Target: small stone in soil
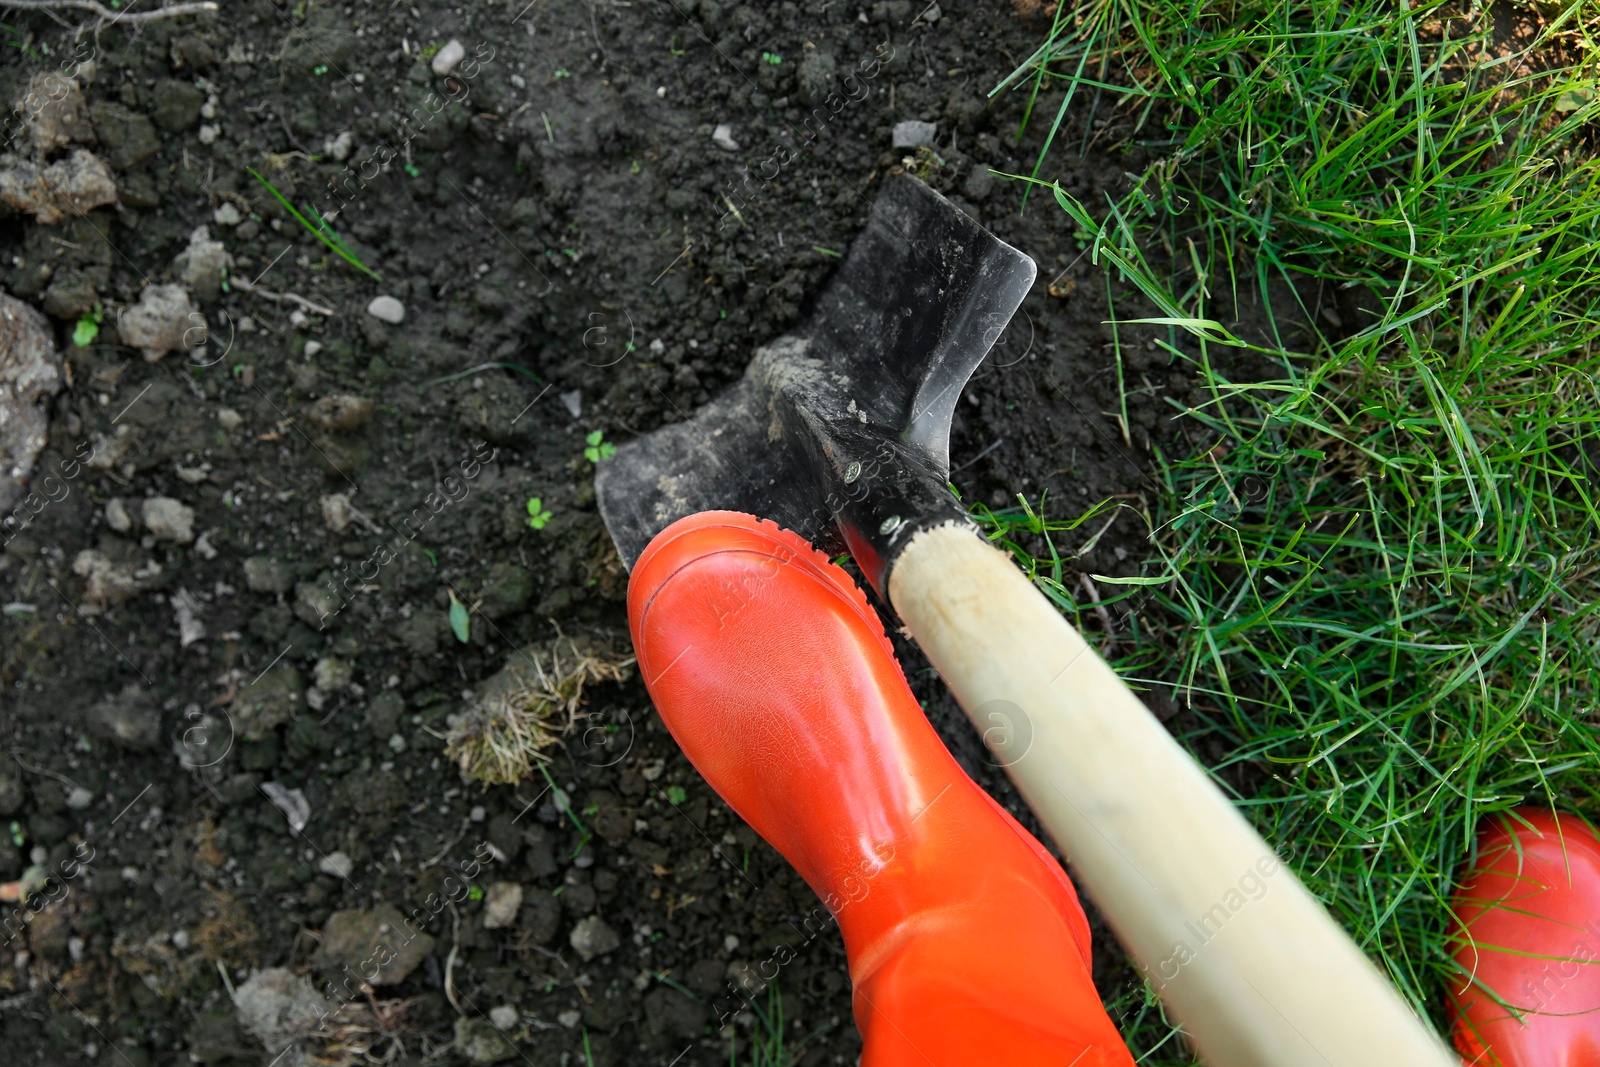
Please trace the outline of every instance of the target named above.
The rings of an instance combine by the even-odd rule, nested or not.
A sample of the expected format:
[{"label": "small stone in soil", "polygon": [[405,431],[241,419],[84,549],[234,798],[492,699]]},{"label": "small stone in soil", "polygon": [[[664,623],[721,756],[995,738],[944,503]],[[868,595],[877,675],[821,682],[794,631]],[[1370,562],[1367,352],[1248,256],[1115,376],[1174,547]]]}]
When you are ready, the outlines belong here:
[{"label": "small stone in soil", "polygon": [[582,1017],[580,1012],[576,1010],[569,1010],[558,1013],[557,1018],[557,1022],[564,1027],[570,1029],[575,1029],[579,1024]]},{"label": "small stone in soil", "polygon": [[559,398],[574,419],[580,418],[582,414],[582,395],[579,389],[559,394]]},{"label": "small stone in soil", "polygon": [[45,167],[7,154],[0,166],[0,199],[19,212],[35,215],[41,224],[54,225],[67,216],[84,216],[93,208],[113,203],[117,200],[117,192],[110,168],[91,152],[78,147],[67,157]]},{"label": "small stone in soil", "polygon": [[523,900],[523,890],[520,884],[508,882],[497,882],[490,886],[485,897],[483,919],[483,926],[487,929],[496,929],[510,926],[515,922]]},{"label": "small stone in soil", "polygon": [[403,322],[405,314],[404,305],[396,298],[386,295],[381,295],[374,298],[367,307],[367,313],[371,316],[384,322],[394,325],[398,325]]},{"label": "small stone in soil", "polygon": [[364,397],[348,394],[336,394],[320,398],[313,404],[308,415],[309,420],[322,429],[333,431],[351,431],[363,426],[371,419],[374,408],[372,401]]},{"label": "small stone in soil", "polygon": [[325,586],[309,581],[298,583],[295,588],[296,594],[293,609],[296,615],[309,626],[325,627],[327,619],[337,615],[344,606],[332,590]]},{"label": "small stone in soil", "polygon": [[242,690],[231,707],[228,719],[243,741],[257,741],[265,739],[279,726],[287,724],[299,714],[304,698],[304,686],[298,670],[287,662],[271,668]]},{"label": "small stone in soil", "polygon": [[[108,738],[118,747],[131,750],[149,750],[158,746],[160,730],[160,711],[151,704],[142,687],[134,683],[124,687],[120,692],[106,696],[91,711],[91,721],[97,735]],[[0,801],[0,815],[9,814],[4,803]]]},{"label": "small stone in soil", "polygon": [[[379,967],[377,978],[370,983],[376,986],[399,984],[434,950],[434,938],[426,933],[414,932],[405,923],[401,912],[392,905],[384,904],[369,911],[351,910],[336,912],[324,923],[322,943],[312,962],[324,972],[338,972],[343,967]],[[394,953],[393,957],[382,963],[373,958],[374,945],[387,945]]]},{"label": "small stone in soil", "polygon": [[239,1024],[269,1049],[284,1049],[293,1045],[313,1021],[323,1018],[331,1006],[316,991],[309,979],[284,968],[269,968],[254,973],[233,992],[233,999]]},{"label": "small stone in soil", "polygon": [[69,792],[66,798],[66,805],[73,810],[84,810],[92,804],[94,797],[90,791],[81,786],[75,786]]},{"label": "small stone in soil", "polygon": [[337,161],[342,162],[348,159],[354,148],[354,138],[351,131],[345,130],[336,136],[325,140],[324,145],[325,151]]},{"label": "small stone in soil", "polygon": [[739,143],[732,137],[732,128],[727,124],[718,124],[711,137],[717,146],[728,151],[738,151]]},{"label": "small stone in soil", "polygon": [[937,126],[933,123],[915,120],[908,120],[897,123],[892,130],[892,146],[897,150],[909,149],[932,144],[936,136]]},{"label": "small stone in soil", "polygon": [[616,950],[621,944],[619,936],[610,926],[597,916],[591,915],[579,921],[572,930],[569,939],[571,945],[586,962]]},{"label": "small stone in soil", "polygon": [[431,63],[432,72],[437,76],[442,77],[449,75],[463,59],[465,55],[465,48],[458,39],[450,39],[433,57]]},{"label": "small stone in soil", "polygon": [[349,498],[344,494],[338,493],[322,496],[320,502],[323,521],[328,528],[337,533],[344,533],[352,523],[352,513]]},{"label": "small stone in soil", "polygon": [[205,322],[184,287],[174,284],[148,285],[141,293],[138,303],[123,310],[118,316],[118,329],[122,343],[141,349],[146,362],[155,362],[171,351],[196,347],[204,343],[206,338]]},{"label": "small stone in soil", "polygon": [[298,833],[306,826],[310,817],[310,804],[300,789],[289,789],[276,782],[264,782],[260,788],[269,801],[283,813],[293,832]]},{"label": "small stone in soil", "polygon": [[162,567],[153,561],[114,561],[99,551],[86,549],[78,553],[73,562],[73,572],[86,578],[85,601],[96,610],[125,601],[136,593],[143,592],[161,576]]},{"label": "small stone in soil", "polygon": [[204,302],[214,301],[219,293],[223,273],[233,265],[233,260],[221,242],[211,238],[207,226],[201,225],[191,232],[187,247],[173,260],[173,272],[192,295]]},{"label": "small stone in soil", "polygon": [[193,510],[179,501],[166,497],[154,497],[146,500],[143,505],[142,516],[146,526],[157,539],[173,541],[179,543],[189,543],[194,539],[193,524],[195,514]]},{"label": "small stone in soil", "polygon": [[293,572],[286,564],[267,556],[254,556],[246,559],[243,565],[247,587],[253,592],[281,594],[287,592],[293,585]]},{"label": "small stone in soil", "polygon": [[349,878],[354,869],[354,864],[351,858],[341,851],[335,851],[322,858],[318,864],[318,871],[342,879]]},{"label": "small stone in soil", "polygon": [[517,1050],[495,1027],[490,1020],[460,1015],[455,1023],[455,1047],[468,1062],[479,1065],[493,1064],[514,1056]]},{"label": "small stone in soil", "polygon": [[180,633],[180,648],[186,648],[207,636],[207,629],[199,617],[199,606],[188,590],[180,589],[176,595],[168,598],[169,603],[174,610]]},{"label": "small stone in soil", "polygon": [[114,497],[106,503],[105,516],[108,526],[118,533],[126,533],[132,528],[133,522],[124,502],[121,498]]},{"label": "small stone in soil", "polygon": [[313,671],[314,682],[317,687],[327,693],[332,693],[347,687],[353,682],[353,668],[349,663],[336,657],[325,657],[318,660]]},{"label": "small stone in soil", "polygon": [[520,1019],[520,1013],[516,1007],[511,1005],[500,1005],[491,1009],[489,1013],[489,1019],[494,1026],[501,1030],[509,1030],[516,1026]]}]

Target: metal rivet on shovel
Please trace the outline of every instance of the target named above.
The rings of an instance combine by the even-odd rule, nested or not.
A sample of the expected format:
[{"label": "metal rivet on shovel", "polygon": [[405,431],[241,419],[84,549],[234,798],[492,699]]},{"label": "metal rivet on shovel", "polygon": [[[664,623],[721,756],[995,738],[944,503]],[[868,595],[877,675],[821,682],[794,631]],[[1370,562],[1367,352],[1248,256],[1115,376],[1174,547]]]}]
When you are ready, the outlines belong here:
[{"label": "metal rivet on shovel", "polygon": [[844,473],[843,479],[845,484],[853,484],[859,477],[863,468],[859,462],[851,462],[847,467]]},{"label": "metal rivet on shovel", "polygon": [[894,532],[901,525],[902,519],[898,516],[891,516],[883,522],[879,528],[880,534],[887,536]]}]

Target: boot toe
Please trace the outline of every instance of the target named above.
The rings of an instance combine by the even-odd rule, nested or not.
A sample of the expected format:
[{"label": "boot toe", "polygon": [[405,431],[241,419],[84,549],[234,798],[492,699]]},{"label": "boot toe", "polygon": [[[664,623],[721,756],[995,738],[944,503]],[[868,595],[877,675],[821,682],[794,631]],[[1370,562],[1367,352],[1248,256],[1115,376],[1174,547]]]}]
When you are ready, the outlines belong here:
[{"label": "boot toe", "polygon": [[1456,963],[1465,977],[1451,993],[1455,1043],[1468,1063],[1506,1067],[1600,1067],[1600,838],[1578,818],[1527,808],[1517,811],[1518,820],[1499,816],[1480,835],[1477,861],[1465,874],[1457,898]]}]

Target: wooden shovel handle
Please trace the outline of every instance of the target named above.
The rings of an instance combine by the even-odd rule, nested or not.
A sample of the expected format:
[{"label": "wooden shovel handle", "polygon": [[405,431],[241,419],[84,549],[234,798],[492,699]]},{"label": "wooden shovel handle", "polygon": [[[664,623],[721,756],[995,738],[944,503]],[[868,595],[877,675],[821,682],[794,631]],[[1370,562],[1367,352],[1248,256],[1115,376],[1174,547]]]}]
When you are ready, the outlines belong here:
[{"label": "wooden shovel handle", "polygon": [[1212,1067],[1453,1067],[1458,1063],[1206,775],[1112,670],[1006,556],[961,526],[949,525],[919,531],[899,555],[887,585],[891,603],[1071,864],[1071,869]]}]

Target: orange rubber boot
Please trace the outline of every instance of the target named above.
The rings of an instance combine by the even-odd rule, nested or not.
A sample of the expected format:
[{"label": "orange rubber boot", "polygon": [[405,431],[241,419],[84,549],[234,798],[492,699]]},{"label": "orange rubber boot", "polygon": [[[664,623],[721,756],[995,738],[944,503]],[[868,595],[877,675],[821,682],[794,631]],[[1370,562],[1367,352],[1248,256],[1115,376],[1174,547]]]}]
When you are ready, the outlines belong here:
[{"label": "orange rubber boot", "polygon": [[980,1063],[1024,1067],[1131,1067],[1133,1062],[1091,983],[1089,928],[1070,881],[1041,845],[970,779],[946,750],[909,689],[876,615],[848,575],[795,534],[738,512],[707,512],[683,518],[654,538],[633,569],[629,592],[631,630],[643,677],[667,727],[695,767],[731,807],[792,863],[838,920],[847,950],[865,1067],[964,1067]]},{"label": "orange rubber boot", "polygon": [[1581,819],[1525,807],[1513,817],[1497,816],[1479,834],[1477,860],[1465,874],[1454,905],[1461,922],[1454,959],[1467,975],[1451,992],[1454,1040],[1469,1067],[1600,1067],[1600,839]]}]

